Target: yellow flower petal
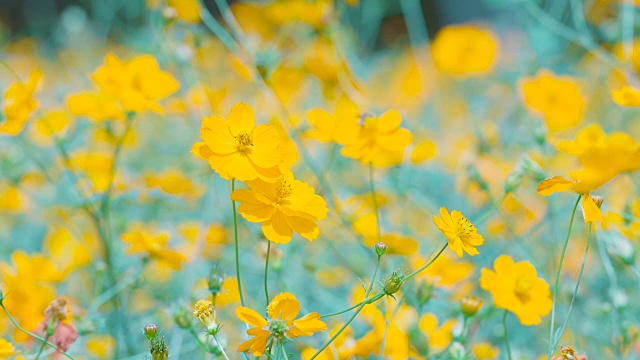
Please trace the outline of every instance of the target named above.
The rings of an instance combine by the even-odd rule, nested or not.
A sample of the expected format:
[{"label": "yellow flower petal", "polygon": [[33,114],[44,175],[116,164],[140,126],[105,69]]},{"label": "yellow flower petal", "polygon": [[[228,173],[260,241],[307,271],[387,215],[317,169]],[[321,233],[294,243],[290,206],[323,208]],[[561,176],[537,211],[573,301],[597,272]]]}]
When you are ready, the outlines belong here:
[{"label": "yellow flower petal", "polygon": [[560,176],[556,176],[543,180],[537,187],[537,192],[544,196],[548,196],[557,192],[561,192],[574,189],[575,183]]},{"label": "yellow flower petal", "polygon": [[593,199],[589,194],[585,194],[582,200],[582,210],[583,216],[585,223],[594,222],[603,222],[603,216],[601,211],[599,207],[595,203]]}]

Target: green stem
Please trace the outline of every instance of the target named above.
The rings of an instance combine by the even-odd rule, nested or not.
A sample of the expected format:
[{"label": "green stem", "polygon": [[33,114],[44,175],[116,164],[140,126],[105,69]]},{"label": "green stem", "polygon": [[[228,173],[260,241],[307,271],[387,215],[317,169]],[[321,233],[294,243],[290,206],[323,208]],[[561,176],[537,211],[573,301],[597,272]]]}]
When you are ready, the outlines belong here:
[{"label": "green stem", "polygon": [[404,280],[405,281],[409,280],[410,279],[419,273],[424,270],[434,262],[443,252],[447,247],[448,246],[448,242],[443,245],[443,246],[433,258],[426,264],[420,268],[406,276]]},{"label": "green stem", "polygon": [[72,360],[76,360],[72,356],[61,350],[54,344],[35,334],[21,327],[8,311],[5,306],[0,299],[0,305],[14,326],[26,334],[34,338],[55,349],[62,354]]},{"label": "green stem", "polygon": [[284,359],[288,360],[288,356],[285,348],[284,341],[281,341],[280,343],[283,356],[283,360]]},{"label": "green stem", "polygon": [[324,315],[321,315],[320,318],[323,318],[335,316],[345,313],[354,309],[362,305],[363,303],[372,302],[380,298],[384,295],[384,293],[380,293],[371,298],[366,299],[361,302],[354,305],[344,310],[337,312]]},{"label": "green stem", "polygon": [[[235,250],[235,261],[236,275],[238,284],[238,288],[242,307],[246,306],[245,305],[244,298],[242,288],[240,271],[239,258],[239,247],[238,232],[237,217],[236,202],[232,199],[233,215],[234,228]],[[235,189],[235,179],[232,179],[231,183],[231,187],[232,193]]]},{"label": "green stem", "polygon": [[554,286],[552,307],[550,328],[549,333],[549,340],[548,359],[550,359],[556,347],[558,339],[554,339],[555,315],[556,308],[557,302],[557,296],[561,271],[566,251],[571,233],[576,211],[582,195],[579,195],[574,205],[571,216],[570,222],[560,259],[559,265],[556,274]]},{"label": "green stem", "polygon": [[374,183],[374,171],[373,164],[371,161],[369,164],[369,182],[371,195],[375,212],[377,229],[377,238],[378,242],[381,241],[381,229],[379,212]]},{"label": "green stem", "polygon": [[35,358],[37,360],[38,360],[42,353],[50,337],[48,330],[46,336],[43,341]]},{"label": "green stem", "polygon": [[559,333],[557,337],[560,338],[564,331],[568,323],[574,302],[577,296],[577,294],[583,273],[586,263],[588,252],[590,246],[592,233],[592,223],[589,223],[588,235],[586,247],[578,277],[570,303],[569,309],[563,324],[560,329]]},{"label": "green stem", "polygon": [[216,335],[213,335],[214,340],[215,340],[217,345],[225,359],[228,360],[229,360],[229,358],[224,350],[224,349],[221,344]]},{"label": "green stem", "polygon": [[270,255],[271,241],[267,240],[268,245],[267,246],[267,250],[265,263],[264,282],[264,288],[266,299],[266,306],[268,306],[270,301],[268,290],[268,277],[269,259]]},{"label": "green stem", "polygon": [[[355,312],[350,318],[321,348],[312,356],[310,360],[313,360],[333,342],[348,326],[357,316],[364,306],[384,296],[384,292],[367,301],[363,301]],[[380,264],[381,256],[377,256],[376,266],[369,286],[365,293],[364,298],[367,299],[370,293],[373,288],[377,274]]]},{"label": "green stem", "polygon": [[209,353],[211,350],[211,348],[206,343],[202,341],[196,332],[192,327],[189,331],[192,335],[196,341],[198,345],[199,346],[203,349],[205,353]]},{"label": "green stem", "polygon": [[503,316],[502,324],[503,322],[503,332],[504,336],[503,336],[507,352],[508,360],[512,360],[511,350],[510,348],[507,329],[506,322],[508,312],[506,309]]}]

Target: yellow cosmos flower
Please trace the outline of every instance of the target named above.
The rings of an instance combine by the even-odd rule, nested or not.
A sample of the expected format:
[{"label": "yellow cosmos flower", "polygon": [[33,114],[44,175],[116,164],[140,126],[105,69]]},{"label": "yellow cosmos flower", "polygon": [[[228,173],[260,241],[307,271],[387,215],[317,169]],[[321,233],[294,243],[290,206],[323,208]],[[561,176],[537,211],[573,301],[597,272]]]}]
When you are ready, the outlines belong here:
[{"label": "yellow cosmos flower", "polygon": [[310,241],[315,239],[319,234],[319,229],[315,222],[326,217],[328,210],[325,200],[320,196],[315,194],[315,190],[303,182],[294,179],[292,175],[287,175],[274,184],[260,180],[246,181],[247,189],[235,190],[231,195],[231,199],[241,203],[238,210],[245,219],[251,222],[261,222],[263,232],[266,238],[276,243],[288,243],[295,232]]},{"label": "yellow cosmos flower", "polygon": [[434,222],[438,228],[445,236],[448,240],[449,247],[461,258],[463,255],[463,251],[472,256],[479,254],[476,248],[484,243],[484,238],[478,233],[476,227],[459,211],[453,210],[450,215],[446,208],[440,208],[440,217],[434,216]]},{"label": "yellow cosmos flower", "polygon": [[10,85],[7,89],[3,98],[2,109],[4,113],[4,120],[0,120],[0,134],[6,134],[10,136],[15,136],[21,133],[28,118],[37,108],[38,103],[33,96],[42,78],[42,72],[39,70],[32,70],[26,83],[18,81]]},{"label": "yellow cosmos flower", "polygon": [[15,347],[14,349],[13,345],[6,340],[2,338],[0,338],[0,359],[9,358],[9,356],[16,354]]},{"label": "yellow cosmos flower", "polygon": [[161,70],[155,58],[150,55],[141,55],[125,63],[113,54],[107,54],[105,64],[97,69],[92,78],[102,92],[118,99],[125,111],[140,112],[147,110],[162,114],[164,108],[157,102],[179,90],[179,82],[169,73]]},{"label": "yellow cosmos flower", "polygon": [[560,176],[556,176],[544,180],[537,186],[537,192],[544,196],[548,196],[557,192],[561,192],[569,190],[573,190],[583,195],[581,204],[583,216],[585,222],[599,222],[603,221],[603,216],[598,204],[595,202],[593,197],[588,193],[581,193],[576,190],[580,186],[580,181],[578,180],[571,181]]},{"label": "yellow cosmos flower", "polygon": [[542,316],[546,316],[551,311],[552,303],[548,284],[542,279],[537,277],[537,273],[533,265],[525,260],[517,263],[508,255],[501,255],[494,262],[495,271],[485,268],[481,270],[480,286],[485,290],[491,293],[496,307],[508,310],[516,315],[521,323],[527,326],[539,324]]},{"label": "yellow cosmos flower", "polygon": [[238,103],[232,107],[227,121],[216,116],[205,117],[202,121],[201,134],[203,141],[193,145],[192,153],[197,157],[208,161],[209,165],[224,179],[236,179],[244,181],[258,179],[271,182],[277,181],[281,175],[279,167],[283,160],[283,155],[281,147],[282,139],[276,128],[271,125],[263,125],[255,126],[255,117],[253,109],[249,105],[242,103]]},{"label": "yellow cosmos flower", "polygon": [[434,353],[444,350],[449,345],[453,339],[452,331],[457,321],[449,319],[443,322],[442,325],[438,326],[438,319],[435,314],[427,313],[422,316],[418,325],[420,330],[425,334],[428,341],[430,351]]},{"label": "yellow cosmos flower", "polygon": [[140,229],[135,229],[121,235],[121,239],[130,246],[127,250],[127,254],[145,253],[151,258],[161,263],[174,270],[180,270],[182,263],[186,260],[183,255],[175,251],[166,248],[169,240],[169,235],[163,233],[156,235],[154,235],[148,231]]},{"label": "yellow cosmos flower", "polygon": [[405,149],[411,141],[412,135],[410,131],[400,127],[402,118],[399,112],[395,110],[389,110],[377,118],[372,116],[364,116],[361,120],[360,128],[356,139],[346,144],[341,151],[341,155],[351,158],[360,160],[364,164],[372,164],[376,166],[390,166],[398,164],[402,161],[403,153]]},{"label": "yellow cosmos flower", "polygon": [[83,93],[74,94],[67,99],[67,105],[71,113],[77,115],[86,116],[93,120],[100,122],[110,120],[123,120],[126,118],[125,113],[115,97],[100,93],[83,92]]},{"label": "yellow cosmos flower", "polygon": [[272,341],[279,342],[285,339],[290,339],[302,336],[312,336],[314,332],[322,331],[327,329],[327,325],[321,320],[319,314],[315,312],[306,315],[295,320],[300,310],[300,304],[293,294],[289,293],[281,293],[274,298],[267,307],[268,320],[263,317],[257,312],[247,307],[238,307],[235,314],[243,321],[251,326],[247,333],[252,338],[239,346],[238,352],[244,352],[248,351],[255,356],[261,356],[264,352],[268,343]]},{"label": "yellow cosmos flower", "polygon": [[490,31],[471,25],[456,25],[454,26],[447,26],[438,32],[432,44],[432,52],[434,63],[439,70],[449,74],[460,75],[476,75],[485,73],[493,69],[499,52],[499,47],[497,37]]},{"label": "yellow cosmos flower", "polygon": [[489,360],[496,359],[500,353],[500,349],[494,346],[488,342],[480,342],[472,346],[474,347],[472,349],[474,355],[477,360]]},{"label": "yellow cosmos flower", "polygon": [[578,125],[583,119],[585,101],[576,82],[573,78],[566,76],[558,76],[547,70],[542,70],[533,78],[525,78],[521,83],[522,94],[525,105],[529,108],[540,113],[543,117],[549,131],[551,133]]},{"label": "yellow cosmos flower", "polygon": [[637,89],[628,85],[626,85],[621,88],[613,90],[611,94],[614,102],[621,106],[630,107],[640,106],[640,90]]},{"label": "yellow cosmos flower", "polygon": [[308,111],[306,115],[313,128],[305,133],[305,136],[315,139],[322,142],[334,142],[343,145],[353,141],[357,138],[359,131],[359,120],[361,112],[353,102],[344,95],[337,102],[333,115],[326,111],[321,109],[313,109]]}]

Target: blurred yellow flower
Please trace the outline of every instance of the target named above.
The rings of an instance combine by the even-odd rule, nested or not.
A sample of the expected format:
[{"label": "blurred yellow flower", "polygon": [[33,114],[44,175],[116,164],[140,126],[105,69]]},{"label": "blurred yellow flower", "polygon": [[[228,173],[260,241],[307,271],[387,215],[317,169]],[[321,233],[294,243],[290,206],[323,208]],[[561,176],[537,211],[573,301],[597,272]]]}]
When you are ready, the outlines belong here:
[{"label": "blurred yellow flower", "polygon": [[38,103],[33,97],[43,76],[41,70],[34,70],[30,73],[26,83],[19,81],[14,83],[9,86],[4,94],[2,108],[4,115],[4,119],[0,119],[0,134],[6,134],[10,136],[15,136],[21,133],[28,118],[38,107]]},{"label": "blurred yellow flower", "polygon": [[557,76],[549,70],[542,70],[537,73],[536,78],[526,78],[521,81],[522,96],[526,106],[542,115],[549,131],[551,133],[578,125],[583,119],[585,105],[585,101],[576,82],[573,78],[566,76]]},{"label": "blurred yellow flower", "polygon": [[15,213],[20,212],[24,207],[24,201],[20,191],[16,186],[12,185],[8,185],[0,184],[0,211]]},{"label": "blurred yellow flower", "polygon": [[97,69],[92,78],[101,91],[118,99],[125,111],[138,112],[149,110],[161,114],[164,110],[158,101],[176,92],[179,88],[179,84],[170,73],[161,70],[155,58],[150,55],[141,55],[127,62],[123,62],[113,54],[108,54],[105,59],[105,64]]},{"label": "blurred yellow flower", "polygon": [[179,270],[186,259],[183,255],[178,252],[166,248],[169,241],[169,235],[165,233],[161,233],[156,235],[148,231],[138,227],[137,229],[133,229],[121,235],[121,239],[128,244],[127,254],[135,254],[142,253],[150,258],[159,262],[174,270]]},{"label": "blurred yellow flower", "polygon": [[640,90],[628,85],[626,85],[619,89],[614,89],[611,94],[614,102],[621,106],[632,107],[640,106]]},{"label": "blurred yellow flower", "polygon": [[333,115],[321,109],[311,109],[305,114],[313,128],[305,132],[304,136],[315,139],[322,142],[335,142],[338,144],[344,145],[353,141],[357,138],[360,128],[358,123],[361,112],[353,102],[345,96],[341,96],[337,103]]},{"label": "blurred yellow flower", "polygon": [[488,30],[472,25],[454,25],[445,27],[438,32],[432,44],[432,54],[434,62],[439,71],[456,75],[469,76],[487,73],[493,69],[497,60],[499,49],[498,39],[494,33]]},{"label": "blurred yellow flower", "polygon": [[106,335],[93,335],[87,340],[86,345],[88,353],[100,359],[107,359],[113,357],[114,352],[115,348],[115,340],[112,336]]},{"label": "blurred yellow flower", "polygon": [[100,193],[106,191],[113,181],[112,174],[113,161],[112,158],[104,154],[91,152],[91,153],[82,152],[80,153],[72,154],[68,166],[74,170],[79,170],[83,173],[90,184],[93,191]]},{"label": "blurred yellow flower", "polygon": [[438,228],[448,240],[449,247],[461,258],[463,255],[463,251],[472,256],[479,254],[476,248],[484,243],[484,238],[478,233],[476,227],[459,211],[453,210],[450,215],[446,208],[440,208],[440,217],[434,216],[434,222]]},{"label": "blurred yellow flower", "polygon": [[268,342],[273,341],[279,342],[286,338],[290,339],[302,336],[312,336],[314,332],[322,331],[327,329],[327,325],[321,320],[319,314],[314,312],[295,320],[300,310],[300,304],[293,294],[289,293],[281,293],[274,298],[267,307],[267,313],[269,320],[265,319],[257,312],[247,307],[238,307],[235,314],[243,321],[253,327],[246,332],[252,338],[239,346],[238,352],[244,352],[248,351],[255,356],[261,356],[265,350]]},{"label": "blurred yellow flower", "polygon": [[437,151],[436,145],[433,141],[429,140],[423,140],[415,145],[412,152],[411,158],[412,164],[419,164],[424,162],[432,158],[436,155]]},{"label": "blurred yellow flower", "polygon": [[326,217],[328,210],[325,200],[315,193],[314,189],[303,182],[295,179],[290,174],[284,176],[281,180],[275,183],[266,182],[259,179],[245,182],[249,189],[235,190],[231,195],[231,199],[241,203],[238,210],[245,219],[251,222],[261,222],[263,232],[266,238],[276,243],[286,243],[290,241],[295,231],[307,240],[314,240],[319,234],[319,230],[315,222]]},{"label": "blurred yellow flower", "polygon": [[[471,263],[458,259],[452,260],[448,258],[448,255],[443,254],[434,260],[432,264],[423,271],[417,275],[418,279],[424,278],[431,283],[441,286],[449,286],[454,285],[469,276],[475,268]],[[424,256],[416,256],[412,258],[412,264],[414,269],[417,269],[424,265]]]},{"label": "blurred yellow flower", "polygon": [[30,137],[39,144],[44,145],[52,144],[57,137],[62,137],[68,128],[71,122],[70,116],[66,111],[60,110],[52,110],[44,113],[42,117],[37,118],[34,122],[34,126],[31,128]]},{"label": "blurred yellow flower", "polygon": [[447,320],[440,326],[438,326],[438,319],[435,314],[427,313],[420,317],[419,328],[425,335],[428,341],[430,352],[435,353],[443,350],[450,344],[453,339],[452,330],[456,323],[456,320]]},{"label": "blurred yellow flower", "polygon": [[500,349],[494,346],[488,342],[480,342],[475,344],[474,343],[472,350],[474,355],[477,360],[489,360],[496,359],[500,353]]},{"label": "blurred yellow flower", "polygon": [[551,311],[552,303],[548,284],[542,279],[537,277],[537,272],[531,263],[524,261],[516,263],[509,255],[501,255],[494,262],[494,270],[483,268],[481,273],[480,286],[485,290],[491,293],[496,307],[508,310],[516,315],[521,323],[527,326],[539,324],[542,316],[546,316]]},{"label": "blurred yellow flower", "polygon": [[186,22],[193,23],[200,23],[200,16],[198,0],[167,0],[167,6],[172,8],[176,10],[177,14],[177,18]]},{"label": "blurred yellow flower", "polygon": [[[568,180],[560,176],[556,176],[544,180],[537,186],[537,192],[544,196],[548,196],[557,192],[563,192],[569,190],[573,190],[577,192],[576,188],[580,183],[579,179],[574,181]],[[594,200],[589,193],[580,193],[583,195],[582,200],[582,209],[583,217],[585,222],[599,222],[603,221],[603,216],[598,204]]]},{"label": "blurred yellow flower", "polygon": [[121,106],[119,105],[116,97],[101,93],[82,92],[71,96],[67,99],[67,105],[71,113],[75,115],[86,116],[93,120],[100,122],[108,120],[123,120],[126,118],[125,113]]},{"label": "blurred yellow flower", "polygon": [[[315,359],[318,360],[332,360],[349,359],[353,354],[353,333],[352,329],[348,327],[332,342],[331,346],[322,351]],[[307,347],[301,351],[301,356],[302,360],[310,360],[317,351],[318,349]],[[341,327],[337,326],[331,330],[329,335],[333,337]]]},{"label": "blurred yellow flower", "polygon": [[198,158],[207,160],[212,169],[225,179],[238,179],[244,181],[258,179],[273,182],[277,181],[281,175],[279,167],[283,160],[283,153],[281,148],[282,140],[278,131],[273,125],[261,125],[255,126],[255,117],[253,109],[249,105],[242,103],[238,103],[232,107],[227,121],[217,116],[204,117],[202,121],[201,136],[204,141],[193,144],[192,153]]},{"label": "blurred yellow flower", "polygon": [[147,174],[143,176],[144,181],[149,188],[158,188],[164,192],[171,195],[182,196],[186,198],[196,197],[202,194],[202,188],[193,183],[193,181],[183,174],[179,169],[171,168],[157,174]]},{"label": "blurred yellow flower", "polygon": [[16,351],[12,344],[10,343],[6,340],[2,338],[0,338],[0,359],[9,358],[9,356],[16,354]]},{"label": "blurred yellow flower", "polygon": [[412,135],[410,131],[400,127],[402,118],[399,112],[395,110],[389,110],[377,118],[369,115],[363,115],[360,120],[360,128],[356,138],[348,143],[342,148],[341,153],[344,156],[359,160],[364,164],[371,164],[375,166],[390,166],[398,164],[402,161],[404,151],[411,141]]}]

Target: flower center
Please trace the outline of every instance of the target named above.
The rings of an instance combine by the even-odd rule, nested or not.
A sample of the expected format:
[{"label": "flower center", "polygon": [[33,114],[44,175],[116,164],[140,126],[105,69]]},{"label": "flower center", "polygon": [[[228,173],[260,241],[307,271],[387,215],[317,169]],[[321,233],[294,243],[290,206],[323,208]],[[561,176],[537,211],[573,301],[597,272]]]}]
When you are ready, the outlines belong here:
[{"label": "flower center", "polygon": [[292,185],[285,180],[283,180],[278,187],[277,192],[276,190],[277,201],[276,201],[278,204],[283,200],[290,196],[293,192]]},{"label": "flower center", "polygon": [[530,299],[530,292],[533,287],[534,283],[532,279],[524,276],[522,276],[517,279],[514,289],[515,296],[523,302],[528,302]]},{"label": "flower center", "polygon": [[461,217],[457,222],[456,231],[456,235],[460,237],[467,237],[473,233],[477,231],[475,227],[466,217],[462,216]]},{"label": "flower center", "polygon": [[289,330],[289,328],[286,323],[285,321],[279,320],[270,320],[267,325],[270,333],[272,337],[278,340],[282,340],[285,336]]},{"label": "flower center", "polygon": [[236,140],[238,144],[238,150],[242,152],[246,150],[249,146],[253,146],[253,138],[251,132],[244,130],[238,133],[235,137]]}]

